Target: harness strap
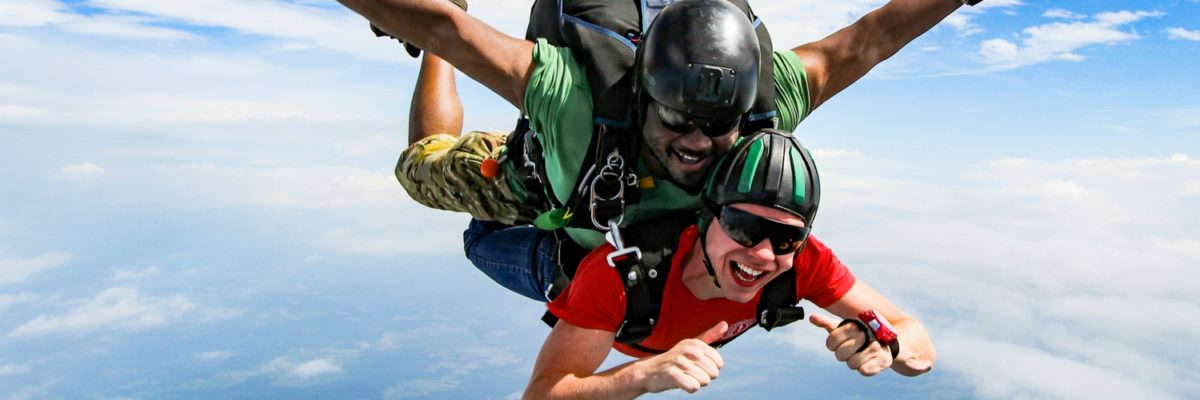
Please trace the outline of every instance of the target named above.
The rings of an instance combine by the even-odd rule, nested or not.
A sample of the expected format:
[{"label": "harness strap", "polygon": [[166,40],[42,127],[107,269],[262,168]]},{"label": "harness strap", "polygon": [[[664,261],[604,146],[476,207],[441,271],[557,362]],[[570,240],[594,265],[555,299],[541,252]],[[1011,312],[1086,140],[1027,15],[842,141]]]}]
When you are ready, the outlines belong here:
[{"label": "harness strap", "polygon": [[796,297],[796,269],[792,268],[775,279],[764,288],[756,307],[757,324],[768,331],[804,319],[804,309],[795,304],[799,301]]}]

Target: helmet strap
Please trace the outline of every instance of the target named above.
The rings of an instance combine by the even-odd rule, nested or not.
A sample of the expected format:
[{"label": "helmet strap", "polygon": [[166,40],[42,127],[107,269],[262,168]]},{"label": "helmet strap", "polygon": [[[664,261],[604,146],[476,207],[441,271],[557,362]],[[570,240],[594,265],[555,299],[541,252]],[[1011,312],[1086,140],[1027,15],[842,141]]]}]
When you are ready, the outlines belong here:
[{"label": "helmet strap", "polygon": [[708,228],[712,224],[706,224],[701,232],[699,237],[703,256],[703,262],[712,281],[717,288],[721,287],[717,279],[716,274],[708,253],[707,248],[706,239]]}]

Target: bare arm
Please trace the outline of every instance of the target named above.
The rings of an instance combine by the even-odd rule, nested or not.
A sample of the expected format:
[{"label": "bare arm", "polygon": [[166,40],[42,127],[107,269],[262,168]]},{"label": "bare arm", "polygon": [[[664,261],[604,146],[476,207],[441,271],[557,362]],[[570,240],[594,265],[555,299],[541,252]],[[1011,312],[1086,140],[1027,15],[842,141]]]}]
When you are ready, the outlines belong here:
[{"label": "bare arm", "polygon": [[532,42],[509,36],[468,15],[451,3],[443,0],[338,0],[344,5],[362,15],[378,27],[392,35],[431,53],[439,55],[458,69],[504,98],[519,109],[523,109],[524,91],[532,69]]},{"label": "bare arm", "polygon": [[[891,368],[902,375],[909,376],[916,376],[931,370],[936,357],[936,352],[927,331],[921,322],[905,313],[861,280],[857,280],[852,288],[840,299],[825,309],[844,319],[856,318],[859,312],[870,309],[874,309],[885,317],[893,325],[899,338],[900,350],[897,357],[891,364]],[[879,351],[889,351],[880,347]],[[847,329],[853,325],[846,325]]]},{"label": "bare arm", "polygon": [[905,45],[930,29],[962,5],[959,0],[892,0],[879,9],[873,11],[852,24],[819,41],[805,44],[793,49],[803,62],[807,72],[811,101],[810,110],[814,109],[865,75],[876,65],[895,54]]},{"label": "bare arm", "polygon": [[457,92],[453,67],[435,55],[426,52],[421,61],[421,65],[410,106],[409,125],[409,144],[413,143],[429,135],[440,134],[460,135],[462,129],[463,111],[462,104]]},{"label": "bare arm", "polygon": [[546,339],[536,362],[530,382],[523,397],[527,399],[582,398],[611,399],[632,399],[643,394],[678,388],[693,393],[713,380],[724,363],[718,352],[707,344],[719,338],[729,327],[723,321],[697,338],[681,341],[668,352],[627,363],[599,373],[595,372],[609,352],[616,334],[608,331],[582,328],[560,320]]}]

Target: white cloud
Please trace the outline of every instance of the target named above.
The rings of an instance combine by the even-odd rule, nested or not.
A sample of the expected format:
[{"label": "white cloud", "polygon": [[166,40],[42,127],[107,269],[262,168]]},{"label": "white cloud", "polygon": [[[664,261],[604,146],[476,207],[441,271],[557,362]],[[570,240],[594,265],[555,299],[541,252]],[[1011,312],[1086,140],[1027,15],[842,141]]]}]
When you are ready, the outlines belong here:
[{"label": "white cloud", "polygon": [[58,23],[68,20],[70,16],[62,11],[68,8],[60,2],[53,0],[0,0],[0,26],[39,26]]},{"label": "white cloud", "polygon": [[27,373],[31,370],[30,365],[9,363],[0,364],[0,377],[18,375]]},{"label": "white cloud", "polygon": [[235,354],[231,351],[225,350],[216,350],[212,351],[208,351],[194,354],[194,357],[201,360],[210,361],[214,361],[227,359],[233,356]]},{"label": "white cloud", "polygon": [[[143,185],[139,190],[119,193],[123,202],[146,203],[169,207],[245,206],[249,207],[343,209],[367,206],[389,208],[395,206],[404,194],[402,189],[388,170],[372,171],[349,167],[227,167],[203,164],[187,165],[166,165],[148,169],[145,175],[133,175],[128,178]],[[210,190],[215,187],[225,188],[222,190]]]},{"label": "white cloud", "polygon": [[[869,12],[885,4],[885,0],[853,0],[837,1],[801,0],[784,2],[757,2],[752,5],[755,12],[766,24],[770,30],[774,45],[777,49],[790,48],[823,38],[844,27],[848,26]],[[987,0],[974,7],[963,7],[946,18],[943,23],[953,28],[960,34],[967,35],[982,32],[982,28],[972,22],[974,18],[990,9],[1008,9],[1023,5],[1021,0]]]},{"label": "white cloud", "polygon": [[1180,397],[1162,389],[1154,381],[1140,380],[1116,370],[1100,368],[1023,345],[964,337],[951,334],[940,338],[943,344],[940,358],[946,360],[946,368],[962,373],[975,386],[977,394],[983,398],[1002,399],[1025,398],[1061,399],[1084,398],[1142,398],[1171,399]]},{"label": "white cloud", "polygon": [[303,361],[296,360],[298,356],[288,355],[278,357],[260,366],[255,371],[240,374],[234,378],[238,381],[255,376],[267,375],[271,377],[274,384],[285,386],[299,387],[321,382],[330,377],[344,372],[341,358],[357,356],[359,350],[334,350],[335,356],[309,357],[302,357]]},{"label": "white cloud", "polygon": [[438,380],[426,379],[416,379],[399,383],[385,390],[382,396],[384,400],[392,400],[410,398],[426,398],[435,393],[456,390],[462,386],[461,382],[449,377],[442,377]]},{"label": "white cloud", "polygon": [[21,293],[19,294],[0,294],[0,312],[4,311],[9,307],[28,302],[36,298],[36,296],[30,293]]},{"label": "white cloud", "polygon": [[[1177,350],[1189,347],[1188,338],[1200,336],[1200,322],[1177,316],[1200,314],[1200,282],[1185,278],[1200,261],[1200,217],[1194,213],[1196,176],[1200,176],[1200,162],[1183,153],[1159,158],[1097,158],[1061,160],[1001,159],[937,173],[874,158],[822,160],[823,208],[815,234],[824,239],[858,276],[928,324],[939,353],[938,370],[965,378],[982,398],[1074,398],[1078,397],[1141,398],[1192,398],[1200,392],[1200,362]],[[820,333],[800,328],[779,339],[807,352],[822,353]]]},{"label": "white cloud", "polygon": [[[462,245],[462,233],[468,225],[468,218],[465,213],[456,213],[427,209],[423,209],[418,212],[404,214],[405,224],[397,224],[391,220],[359,221],[352,226],[336,227],[329,230],[321,237],[321,244],[336,252],[346,254],[359,254],[387,258],[405,255],[436,254],[444,254],[447,249],[460,249]],[[412,203],[413,210],[422,206]],[[393,196],[393,201],[400,201]]]},{"label": "white cloud", "polygon": [[1176,27],[1166,29],[1167,34],[1170,39],[1182,39],[1194,41],[1200,41],[1200,30],[1189,30],[1182,28]]},{"label": "white cloud", "polygon": [[943,22],[956,30],[960,35],[967,36],[982,33],[985,29],[974,22],[975,17],[983,13],[988,9],[1000,9],[1001,12],[1011,15],[1014,13],[1013,8],[1024,5],[1023,1],[1017,0],[1010,0],[990,1],[990,0],[978,4],[972,7],[962,7],[956,12],[947,17]]},{"label": "white cloud", "polygon": [[154,21],[148,18],[125,16],[102,16],[86,18],[73,18],[63,26],[65,30],[76,33],[142,39],[171,40],[198,39],[196,35],[180,30],[146,25]]},{"label": "white cloud", "polygon": [[51,0],[25,0],[19,1],[0,1],[0,26],[30,26],[61,25],[64,30],[82,34],[123,37],[128,38],[168,40],[193,39],[198,37],[185,31],[150,25],[158,21],[150,18],[122,15],[111,15],[99,14],[90,16],[73,13],[71,8],[60,2]]},{"label": "white cloud", "polygon": [[108,170],[92,162],[86,162],[82,163],[65,165],[59,168],[55,171],[55,175],[64,179],[73,180],[89,180],[105,176],[111,174]]},{"label": "white cloud", "polygon": [[1054,8],[1056,9],[1051,9],[1045,12],[1042,16],[1049,18],[1074,19],[1082,19],[1087,17],[1081,14],[1075,13],[1069,10]]},{"label": "white cloud", "polygon": [[0,122],[19,122],[33,120],[43,119],[50,116],[50,112],[43,108],[31,106],[14,104],[0,104]]},{"label": "white cloud", "polygon": [[399,60],[401,56],[392,43],[374,38],[366,27],[365,20],[341,8],[329,9],[277,1],[209,0],[182,2],[165,2],[150,0],[92,0],[91,5],[119,11],[140,13],[197,25],[216,26],[273,38],[298,41],[372,60]]},{"label": "white cloud", "polygon": [[12,338],[25,338],[65,332],[84,333],[106,328],[134,331],[149,329],[167,324],[173,320],[177,320],[195,306],[184,296],[158,297],[142,295],[136,288],[126,287],[113,287],[102,291],[93,298],[86,300],[63,315],[56,316],[40,315],[34,319],[13,329],[8,336]]},{"label": "white cloud", "polygon": [[1162,12],[1134,11],[1120,11],[1096,14],[1092,21],[1080,22],[1058,22],[1026,28],[1023,32],[1019,44],[1000,38],[986,40],[981,42],[979,54],[983,57],[984,62],[1003,69],[1013,68],[1050,61],[1082,61],[1086,57],[1075,52],[1089,45],[1121,43],[1141,38],[1135,32],[1121,30],[1123,26],[1145,18],[1163,16]]},{"label": "white cloud", "polygon": [[138,271],[134,271],[122,270],[117,272],[112,279],[115,281],[135,280],[158,275],[160,272],[160,268],[154,266]]},{"label": "white cloud", "polygon": [[433,356],[439,360],[430,366],[435,369],[446,370],[453,375],[461,376],[470,374],[476,370],[484,368],[504,368],[518,363],[522,360],[511,349],[472,345],[440,349]]},{"label": "white cloud", "polygon": [[288,373],[303,379],[308,379],[319,375],[332,374],[337,374],[344,371],[339,361],[328,359],[315,359],[291,366],[287,369]]},{"label": "white cloud", "polygon": [[4,258],[0,258],[0,285],[4,285],[21,282],[38,273],[67,264],[72,258],[70,254],[61,252],[51,252],[32,258],[24,259]]},{"label": "white cloud", "polygon": [[[172,3],[148,0],[90,0],[86,5],[104,10],[110,14],[82,15],[56,0],[0,1],[0,25],[21,26],[37,26],[60,23],[65,30],[78,33],[134,38],[167,40],[196,39],[197,35],[182,30],[157,26],[164,22],[182,23],[190,25],[212,26],[284,40],[279,49],[303,50],[321,48],[349,54],[365,59],[389,61],[407,60],[392,42],[375,38],[366,27],[366,20],[342,7],[320,3],[310,4],[280,1],[210,0]],[[515,9],[527,9],[529,5],[526,0],[504,0],[472,4],[472,15],[479,17],[509,35],[523,37],[528,14],[510,12]]]}]

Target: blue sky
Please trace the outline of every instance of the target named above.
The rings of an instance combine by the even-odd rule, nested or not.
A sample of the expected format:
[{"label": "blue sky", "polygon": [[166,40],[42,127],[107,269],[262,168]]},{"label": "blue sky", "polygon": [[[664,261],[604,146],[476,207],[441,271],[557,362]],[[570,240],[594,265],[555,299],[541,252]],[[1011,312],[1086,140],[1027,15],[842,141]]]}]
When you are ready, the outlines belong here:
[{"label": "blue sky", "polygon": [[[538,320],[543,307],[494,286],[460,255],[464,216],[422,208],[410,201],[390,174],[406,140],[407,108],[417,66],[394,42],[373,38],[362,19],[331,1],[0,0],[0,326],[0,399],[321,398],[513,398],[519,396],[546,329]],[[868,379],[847,370],[822,349],[821,331],[803,323],[772,334],[753,332],[721,351],[728,363],[719,380],[693,398],[761,398],[791,395],[821,398],[1200,398],[1200,365],[1190,350],[1200,333],[1200,284],[1190,275],[1200,258],[1200,77],[1191,71],[1200,59],[1200,2],[1194,0],[1069,2],[985,0],[979,7],[961,10],[818,110],[797,131],[820,164],[826,193],[816,231],[858,275],[927,323],[939,352],[938,365],[929,375],[909,380],[890,373]],[[819,39],[883,3],[877,0],[756,2],[780,49]],[[505,130],[517,112],[490,91],[461,78],[468,129]],[[522,33],[529,0],[472,3],[472,13],[508,33]]]}]

